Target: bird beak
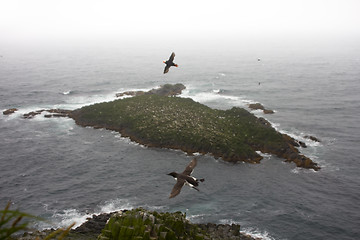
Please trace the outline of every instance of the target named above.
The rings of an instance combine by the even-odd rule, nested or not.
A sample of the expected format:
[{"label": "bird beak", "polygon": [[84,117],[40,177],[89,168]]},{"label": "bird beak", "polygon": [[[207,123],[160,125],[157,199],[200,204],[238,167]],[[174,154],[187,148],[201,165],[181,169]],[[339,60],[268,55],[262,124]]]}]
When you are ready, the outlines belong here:
[{"label": "bird beak", "polygon": [[175,63],[175,67],[178,67],[177,63],[176,65]]},{"label": "bird beak", "polygon": [[165,61],[162,62],[165,63]]}]

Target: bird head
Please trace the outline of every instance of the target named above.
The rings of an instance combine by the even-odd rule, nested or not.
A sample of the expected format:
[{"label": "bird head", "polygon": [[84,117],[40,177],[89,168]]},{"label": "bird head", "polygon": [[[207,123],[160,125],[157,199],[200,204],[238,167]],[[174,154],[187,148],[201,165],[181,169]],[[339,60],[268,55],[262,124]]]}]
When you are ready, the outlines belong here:
[{"label": "bird head", "polygon": [[177,176],[176,175],[176,173],[174,172],[172,172],[166,175],[169,175],[173,177]]}]

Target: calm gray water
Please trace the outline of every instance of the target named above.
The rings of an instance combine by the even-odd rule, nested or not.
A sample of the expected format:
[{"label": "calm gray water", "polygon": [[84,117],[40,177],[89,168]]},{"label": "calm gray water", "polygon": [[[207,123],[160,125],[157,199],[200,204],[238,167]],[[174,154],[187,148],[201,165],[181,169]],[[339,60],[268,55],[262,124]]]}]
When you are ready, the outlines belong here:
[{"label": "calm gray water", "polygon": [[[54,49],[42,48],[4,50],[0,63],[0,110],[18,107],[20,111],[10,116],[0,116],[0,208],[4,207],[8,201],[13,201],[13,207],[49,219],[50,223],[39,223],[38,228],[66,226],[75,221],[80,224],[93,214],[127,208],[142,207],[152,210],[186,212],[188,219],[194,222],[237,223],[242,225],[242,231],[268,239],[355,239],[359,238],[360,209],[359,144],[360,96],[360,52],[358,48],[332,51],[253,51],[245,49],[195,51],[184,48],[172,49],[147,46],[137,50],[120,46],[84,47],[58,47]],[[188,97],[214,108],[226,109],[236,106],[243,107],[252,102],[260,102],[267,108],[275,110],[276,114],[264,116],[260,111],[253,114],[267,118],[277,129],[307,143],[308,147],[301,152],[310,157],[323,168],[318,172],[296,168],[294,164],[286,163],[277,157],[266,155],[260,165],[230,164],[208,156],[201,157],[193,175],[207,179],[200,187],[200,193],[185,187],[179,196],[174,199],[167,199],[175,181],[165,174],[172,171],[182,171],[192,157],[178,151],[148,148],[135,144],[111,131],[79,127],[70,119],[46,119],[42,115],[30,120],[21,119],[21,114],[43,108],[58,108],[73,109],[93,103],[113,100],[116,92],[139,89],[150,89],[165,83],[183,83],[188,87],[181,97]],[[175,59],[180,68],[172,68],[168,74],[163,75],[163,62],[173,50],[178,54]],[[304,135],[313,135],[320,139],[321,144],[304,139]]]}]

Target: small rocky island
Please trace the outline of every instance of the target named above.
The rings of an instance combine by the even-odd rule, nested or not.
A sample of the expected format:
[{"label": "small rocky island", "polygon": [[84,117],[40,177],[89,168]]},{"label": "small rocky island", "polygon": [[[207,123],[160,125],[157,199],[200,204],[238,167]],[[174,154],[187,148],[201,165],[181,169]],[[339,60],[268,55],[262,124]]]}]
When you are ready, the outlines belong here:
[{"label": "small rocky island", "polygon": [[235,107],[228,110],[213,109],[188,98],[175,97],[186,87],[181,84],[166,84],[160,88],[151,90],[147,92],[137,91],[116,94],[118,98],[129,94],[134,97],[115,100],[110,102],[105,102],[83,107],[72,111],[60,109],[40,110],[24,114],[23,118],[31,118],[46,111],[45,117],[69,117],[74,119],[76,124],[86,127],[103,128],[116,131],[136,142],[149,147],[179,149],[189,154],[199,153],[212,155],[216,158],[221,158],[225,161],[232,162],[238,162],[259,163],[262,157],[259,152],[272,154],[284,159],[288,162],[294,162],[297,167],[319,170],[319,166],[309,158],[299,153],[298,147],[306,147],[305,143],[297,141],[289,136],[276,131],[266,119],[257,117],[243,108]]},{"label": "small rocky island", "polygon": [[215,157],[231,162],[236,162],[240,161],[252,163],[259,163],[262,158],[257,152],[273,154],[289,162],[293,162],[299,167],[310,168],[318,171],[319,167],[309,158],[300,154],[296,147],[300,147],[299,143],[288,135],[277,132],[265,118],[258,118],[245,109],[234,107],[228,110],[217,110],[196,102],[189,98],[171,97],[155,94],[135,94],[133,98],[128,98],[86,106],[71,112],[69,116],[75,120],[77,124],[85,127],[104,128],[120,132],[123,136],[128,137],[133,141],[151,147],[179,149],[190,154],[197,153],[206,154],[210,153]]}]

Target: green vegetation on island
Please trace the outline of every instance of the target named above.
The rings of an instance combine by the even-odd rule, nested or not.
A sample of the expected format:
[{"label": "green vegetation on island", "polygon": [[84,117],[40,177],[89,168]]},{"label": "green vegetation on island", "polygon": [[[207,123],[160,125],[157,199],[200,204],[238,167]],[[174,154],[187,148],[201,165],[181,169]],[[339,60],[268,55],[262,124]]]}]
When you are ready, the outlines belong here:
[{"label": "green vegetation on island", "polygon": [[186,219],[186,215],[181,212],[174,212],[176,213],[150,211],[140,208],[127,211],[120,211],[113,214],[97,239],[100,240],[125,239],[144,239],[142,240],[159,239],[169,240],[186,239],[206,240],[215,239],[234,239],[253,240],[253,238],[247,235],[240,233],[240,225],[233,224],[229,225],[203,224],[192,224]]},{"label": "green vegetation on island", "polygon": [[[22,117],[30,119],[46,111],[45,117],[72,117],[79,126],[91,126],[95,128],[104,128],[120,132],[125,137],[129,137],[131,140],[150,147],[180,149],[190,154],[197,152],[204,154],[211,154],[216,158],[221,157],[224,161],[235,162],[241,161],[253,163],[259,163],[262,157],[258,152],[269,153],[284,159],[288,162],[293,162],[299,167],[320,170],[319,166],[309,158],[299,153],[298,147],[307,147],[304,142],[298,141],[285,134],[277,132],[265,118],[258,118],[246,110],[237,107],[227,110],[213,109],[188,98],[175,97],[186,87],[181,84],[165,84],[159,88],[148,91],[133,91],[116,94],[119,96],[129,95],[134,97],[86,106],[73,111],[61,109],[43,109],[25,114]],[[309,136],[312,141],[320,141],[314,137]]]},{"label": "green vegetation on island", "polygon": [[100,234],[97,240],[126,239],[167,239],[171,240],[180,239],[196,239],[200,240],[204,239],[205,232],[200,228],[186,220],[185,215],[180,212],[174,213],[167,213],[150,212],[143,209],[136,209],[123,212],[121,211],[112,215],[102,232],[101,236]]},{"label": "green vegetation on island", "polygon": [[66,230],[62,229],[49,229],[41,231],[34,231],[22,233],[16,231],[13,237],[5,239],[14,240],[46,240],[50,239],[63,240],[112,240],[123,239],[162,240],[176,240],[180,239],[195,240],[214,240],[218,239],[229,240],[255,240],[250,236],[240,232],[240,225],[236,224],[223,224],[205,223],[195,224],[186,219],[186,214],[179,212],[163,212],[151,211],[140,208],[129,210],[123,210],[111,213],[105,213],[98,215],[94,215],[81,225],[74,229],[70,229],[73,225],[69,226]]},{"label": "green vegetation on island", "polygon": [[241,161],[257,163],[263,158],[255,151],[274,154],[291,162],[295,162],[297,166],[316,170],[320,169],[312,160],[300,154],[295,147],[299,146],[294,139],[278,132],[265,119],[256,117],[244,109],[236,107],[228,110],[220,110],[211,108],[187,98],[161,96],[156,94],[145,94],[123,99],[86,106],[71,112],[69,116],[73,118],[77,124],[84,126],[91,126],[95,128],[104,128],[117,131],[134,141],[152,147],[179,149],[191,154],[197,152],[204,154],[210,153],[215,157],[221,157],[223,160],[233,162]]}]

